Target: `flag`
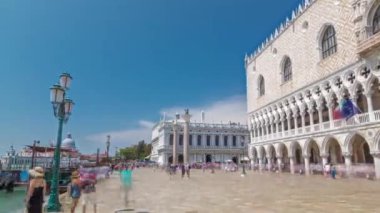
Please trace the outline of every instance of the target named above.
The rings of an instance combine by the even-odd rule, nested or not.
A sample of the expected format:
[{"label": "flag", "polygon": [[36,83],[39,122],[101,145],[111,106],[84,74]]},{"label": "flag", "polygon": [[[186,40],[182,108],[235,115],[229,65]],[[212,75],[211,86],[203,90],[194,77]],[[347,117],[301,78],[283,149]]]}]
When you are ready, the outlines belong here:
[{"label": "flag", "polygon": [[351,100],[347,98],[342,100],[340,106],[340,111],[343,117],[347,120],[357,114],[360,113],[360,109],[356,106],[355,105]]},{"label": "flag", "polygon": [[334,120],[338,120],[343,118],[343,116],[341,112],[340,107],[336,107],[333,112],[333,118]]}]

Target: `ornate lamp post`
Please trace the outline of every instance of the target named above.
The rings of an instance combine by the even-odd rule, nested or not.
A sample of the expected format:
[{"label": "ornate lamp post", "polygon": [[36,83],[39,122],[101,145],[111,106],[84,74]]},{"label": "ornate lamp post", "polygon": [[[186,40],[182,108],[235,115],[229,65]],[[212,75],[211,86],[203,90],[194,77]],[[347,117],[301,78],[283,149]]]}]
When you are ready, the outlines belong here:
[{"label": "ornate lamp post", "polygon": [[110,142],[110,135],[107,135],[106,147],[107,151],[107,162],[109,163],[110,162],[109,158],[109,154]]},{"label": "ornate lamp post", "polygon": [[68,121],[70,115],[74,104],[72,100],[66,98],[66,93],[71,83],[72,78],[69,73],[64,73],[60,75],[59,84],[54,85],[50,90],[50,100],[53,106],[54,115],[58,120],[58,132],[54,156],[52,172],[51,191],[47,207],[48,212],[59,212],[61,208],[61,204],[59,202],[59,196],[58,185],[60,173],[60,152],[62,137],[62,133],[63,123]]},{"label": "ornate lamp post", "polygon": [[35,168],[34,167],[35,155],[35,148],[36,144],[38,144],[41,142],[39,140],[35,140],[33,141],[32,154],[31,165],[31,169]]}]

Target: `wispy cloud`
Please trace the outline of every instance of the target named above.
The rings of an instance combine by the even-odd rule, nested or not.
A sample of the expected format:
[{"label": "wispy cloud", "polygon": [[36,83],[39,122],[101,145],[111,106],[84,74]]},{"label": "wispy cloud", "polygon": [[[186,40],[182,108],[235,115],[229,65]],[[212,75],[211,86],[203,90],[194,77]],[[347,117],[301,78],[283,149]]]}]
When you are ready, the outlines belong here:
[{"label": "wispy cloud", "polygon": [[113,146],[125,147],[131,145],[136,144],[138,141],[143,140],[148,143],[150,142],[151,131],[154,124],[153,122],[142,120],[139,121],[139,126],[136,128],[121,130],[115,130],[92,134],[84,138],[88,141],[99,143],[104,143],[104,141],[107,135],[110,135],[111,137],[112,142]]},{"label": "wispy cloud", "polygon": [[[247,123],[246,110],[246,103],[245,96],[241,96],[239,95],[220,100],[200,106],[187,107],[183,106],[176,106],[165,108],[159,111],[162,117],[165,113],[167,119],[173,118],[176,113],[183,113],[185,108],[189,108],[193,123],[194,122],[200,122],[201,118],[201,112],[205,111],[205,121],[211,123],[219,123],[221,122],[226,123],[230,121],[245,124]],[[151,139],[152,128],[157,121],[152,121],[140,120],[138,123],[138,127],[129,129],[106,131],[99,133],[95,133],[84,138],[89,142],[103,143],[107,135],[111,135],[112,144],[115,146],[124,147],[135,144],[142,139],[149,143]]]},{"label": "wispy cloud", "polygon": [[230,121],[235,122],[239,122],[243,124],[247,124],[246,107],[246,101],[245,96],[238,95],[240,96],[235,96],[229,97],[225,99],[216,101],[212,103],[201,106],[190,107],[180,106],[176,107],[172,107],[161,110],[161,115],[166,115],[166,118],[173,118],[176,113],[183,113],[185,108],[189,108],[190,112],[192,115],[192,121],[201,122],[201,112],[204,111],[205,113],[205,122],[212,123],[218,123],[222,122],[225,123]]}]

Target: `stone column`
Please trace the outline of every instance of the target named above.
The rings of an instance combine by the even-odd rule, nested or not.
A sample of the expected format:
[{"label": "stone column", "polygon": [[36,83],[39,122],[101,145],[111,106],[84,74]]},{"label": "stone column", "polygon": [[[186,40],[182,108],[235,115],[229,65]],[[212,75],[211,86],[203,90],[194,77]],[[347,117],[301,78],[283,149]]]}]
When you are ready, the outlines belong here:
[{"label": "stone column", "polygon": [[191,115],[190,115],[188,110],[189,109],[185,110],[185,114],[181,117],[185,120],[184,129],[184,137],[183,152],[184,164],[189,164],[189,149],[188,151],[189,143],[189,126]]},{"label": "stone column", "polygon": [[369,116],[370,121],[374,121],[375,119],[375,117],[373,113],[373,106],[372,97],[373,91],[371,90],[369,91],[365,94],[365,95],[367,99],[368,110]]},{"label": "stone column", "polygon": [[331,102],[328,106],[328,111],[330,126],[330,128],[333,128],[334,126],[333,109],[335,105],[332,103]]},{"label": "stone column", "polygon": [[301,125],[302,131],[304,134],[305,130],[305,112],[303,109],[300,114],[301,116]]},{"label": "stone column", "polygon": [[319,123],[320,129],[322,129],[323,117],[323,109],[322,105],[319,105],[318,107],[318,111]]},{"label": "stone column", "polygon": [[275,120],[275,124],[276,128],[275,126],[276,130],[276,134],[278,138],[279,132],[279,124],[278,120]]},{"label": "stone column", "polygon": [[268,163],[267,167],[268,171],[271,171],[272,167],[272,157],[268,155],[267,154],[267,159]]},{"label": "stone column", "polygon": [[172,161],[173,165],[177,165],[178,163],[178,153],[177,148],[178,142],[177,144],[178,132],[178,125],[176,119],[173,124],[173,154]]},{"label": "stone column", "polygon": [[372,155],[374,159],[375,172],[376,174],[376,179],[380,180],[380,152],[378,153],[372,154]]},{"label": "stone column", "polygon": [[305,170],[305,175],[310,175],[310,161],[309,156],[304,156]]},{"label": "stone column", "polygon": [[[289,114],[291,113],[287,114],[287,118],[288,130],[286,131],[290,132],[291,128],[291,121],[290,123],[291,114]],[[290,136],[290,133],[289,134]]]},{"label": "stone column", "polygon": [[291,174],[295,174],[295,170],[294,165],[295,161],[294,163],[294,157],[289,157],[290,163],[290,172]]},{"label": "stone column", "polygon": [[294,126],[295,134],[298,134],[298,125],[297,118],[297,116],[298,118],[297,113],[293,113],[294,122]]},{"label": "stone column", "polygon": [[278,167],[280,174],[282,171],[282,157],[281,156],[277,156],[277,161]]},{"label": "stone column", "polygon": [[259,170],[262,171],[263,169],[263,162],[262,158],[259,157]]},{"label": "stone column", "polygon": [[284,123],[284,118],[281,118],[281,122],[282,126],[281,125],[282,129],[282,137],[284,134],[285,129],[284,125],[285,121]]},{"label": "stone column", "polygon": [[314,124],[314,120],[313,115],[314,110],[312,109],[310,109],[309,112],[310,128],[311,130],[313,129],[311,129]]},{"label": "stone column", "polygon": [[344,157],[346,169],[346,176],[349,177],[351,176],[352,170],[352,163],[351,159],[352,155],[350,154],[345,154]]}]

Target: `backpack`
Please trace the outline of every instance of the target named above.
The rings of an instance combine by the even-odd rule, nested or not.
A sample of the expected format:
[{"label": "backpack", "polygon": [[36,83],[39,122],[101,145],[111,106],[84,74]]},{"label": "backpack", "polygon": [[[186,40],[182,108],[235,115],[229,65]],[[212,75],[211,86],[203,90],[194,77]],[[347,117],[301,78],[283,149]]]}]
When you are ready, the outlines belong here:
[{"label": "backpack", "polygon": [[71,192],[70,190],[71,194],[70,194],[72,198],[79,198],[81,196],[81,192],[80,188],[77,184],[73,184],[71,182]]}]

